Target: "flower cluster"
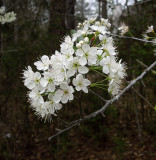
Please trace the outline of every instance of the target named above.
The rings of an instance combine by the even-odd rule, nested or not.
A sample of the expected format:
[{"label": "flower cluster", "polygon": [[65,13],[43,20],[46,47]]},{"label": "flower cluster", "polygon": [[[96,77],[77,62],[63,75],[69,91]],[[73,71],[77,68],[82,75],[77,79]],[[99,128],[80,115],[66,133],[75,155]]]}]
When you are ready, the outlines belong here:
[{"label": "flower cluster", "polygon": [[12,22],[16,20],[16,13],[12,12],[4,13],[6,12],[5,7],[2,6],[0,9],[0,23],[3,24]]},{"label": "flower cluster", "polygon": [[156,42],[155,33],[153,26],[153,25],[149,26],[148,26],[147,30],[146,30],[144,34],[143,32],[143,36],[145,40],[153,40],[153,42]]},{"label": "flower cluster", "polygon": [[[83,24],[81,23],[78,24],[77,28],[71,36],[67,35],[64,39],[60,46],[60,51],[55,51],[55,53],[50,57],[46,55],[43,55],[40,60],[34,63],[38,71],[34,73],[32,69],[29,65],[25,71],[24,69],[24,85],[30,90],[28,93],[29,101],[32,107],[41,118],[49,119],[52,115],[56,115],[56,112],[62,108],[62,104],[64,104],[74,99],[74,91],[80,91],[88,93],[88,87],[96,87],[100,88],[105,89],[112,95],[117,95],[121,88],[122,79],[126,76],[125,69],[125,65],[121,61],[117,59],[117,52],[113,42],[113,38],[106,34],[109,33],[109,29],[111,25],[108,20],[102,18],[97,22],[95,16],[87,20],[85,20]],[[89,72],[99,73],[103,79],[98,82],[94,82],[94,83],[87,79],[87,76]]]},{"label": "flower cluster", "polygon": [[146,30],[144,34],[143,32],[143,36],[144,40],[147,40],[152,42],[153,44],[154,50],[153,48],[154,54],[155,57],[156,55],[156,33],[155,33],[153,25],[149,26],[148,26],[147,30]]}]

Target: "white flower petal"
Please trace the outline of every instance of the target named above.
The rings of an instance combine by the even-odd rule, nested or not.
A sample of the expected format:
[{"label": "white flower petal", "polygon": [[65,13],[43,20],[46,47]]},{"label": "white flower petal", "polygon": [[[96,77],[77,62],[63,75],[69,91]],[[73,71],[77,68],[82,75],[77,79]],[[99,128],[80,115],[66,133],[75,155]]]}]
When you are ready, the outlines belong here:
[{"label": "white flower petal", "polygon": [[63,82],[60,84],[60,88],[64,90],[68,89],[69,86],[67,82]]},{"label": "white flower petal", "polygon": [[75,74],[75,70],[71,70],[73,69],[67,71],[67,76],[70,77],[74,75]]},{"label": "white flower petal", "polygon": [[86,93],[88,93],[88,88],[84,86],[82,86],[82,90]]},{"label": "white flower petal", "polygon": [[55,103],[55,108],[56,110],[60,110],[62,108],[62,104],[58,103]]},{"label": "white flower petal", "polygon": [[48,83],[48,81],[46,79],[42,78],[41,77],[40,84],[44,87],[46,87]]},{"label": "white flower petal", "polygon": [[61,96],[54,95],[53,100],[55,103],[59,103],[61,99]]},{"label": "white flower petal", "polygon": [[80,49],[79,49],[76,51],[76,55],[81,57],[82,56],[84,55],[83,51]]},{"label": "white flower petal", "polygon": [[82,82],[85,86],[89,86],[91,83],[88,79],[84,79]]},{"label": "white flower petal", "polygon": [[78,69],[79,73],[84,74],[88,73],[89,69],[88,68],[84,66],[80,66]]},{"label": "white flower petal", "polygon": [[48,90],[51,92],[54,92],[55,90],[55,85],[52,83],[51,82],[48,86]]},{"label": "white flower petal", "polygon": [[35,62],[34,64],[37,68],[38,70],[42,70],[43,68],[43,63],[40,61]]},{"label": "white flower petal", "polygon": [[77,84],[77,82],[75,78],[74,78],[72,82],[75,87]]},{"label": "white flower petal", "polygon": [[80,86],[76,86],[76,90],[79,91],[81,90],[81,87]]},{"label": "white flower petal", "polygon": [[42,105],[44,102],[44,100],[42,96],[39,97],[39,101]]},{"label": "white flower petal", "polygon": [[61,97],[63,95],[63,91],[62,90],[58,90],[55,92],[55,96],[57,96]]},{"label": "white flower petal", "polygon": [[87,60],[86,57],[82,56],[84,57],[80,57],[79,61],[80,65],[86,65],[87,64]]},{"label": "white flower petal", "polygon": [[104,65],[103,68],[103,73],[108,74],[109,73],[109,69],[107,65]]},{"label": "white flower petal", "polygon": [[64,104],[68,102],[68,100],[67,95],[66,97],[65,95],[61,97],[61,102],[64,103]]},{"label": "white flower petal", "polygon": [[49,57],[45,55],[41,57],[42,62],[46,64],[47,63],[49,63]]},{"label": "white flower petal", "polygon": [[73,100],[74,98],[73,94],[70,93],[68,96],[69,100]]}]

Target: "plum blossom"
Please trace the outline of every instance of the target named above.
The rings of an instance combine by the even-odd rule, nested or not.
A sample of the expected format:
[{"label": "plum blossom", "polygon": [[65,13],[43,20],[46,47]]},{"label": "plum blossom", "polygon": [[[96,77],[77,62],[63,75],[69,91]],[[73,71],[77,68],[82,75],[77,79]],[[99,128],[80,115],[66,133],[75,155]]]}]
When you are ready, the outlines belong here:
[{"label": "plum blossom", "polygon": [[76,72],[77,74],[77,71],[82,74],[86,74],[89,70],[86,66],[80,64],[79,58],[78,57],[74,57],[73,60],[70,61],[67,67],[68,71],[67,73],[69,77],[73,76]]},{"label": "plum blossom", "polygon": [[74,90],[72,86],[69,86],[67,82],[62,82],[60,85],[60,90],[57,90],[54,97],[54,101],[58,103],[59,102],[61,101],[63,103],[67,103],[69,99],[70,100],[73,100],[74,99],[73,92],[74,94]]},{"label": "plum blossom", "polygon": [[119,25],[121,26],[117,29],[122,33],[119,34],[123,35],[129,31],[129,27],[123,22]]},{"label": "plum blossom", "polygon": [[76,90],[78,91],[82,90],[86,93],[88,93],[88,90],[87,85],[88,87],[91,83],[89,80],[84,78],[82,74],[79,74],[75,77],[77,78],[74,78],[72,82],[75,87]]},{"label": "plum blossom", "polygon": [[50,67],[49,66],[50,61],[48,56],[45,55],[41,57],[41,61],[38,61],[33,64],[37,67],[38,70],[46,70]]},{"label": "plum blossom", "polygon": [[[124,63],[117,59],[117,51],[112,36],[106,35],[109,31],[111,25],[108,20],[103,18],[99,21],[96,21],[94,16],[84,21],[84,23],[79,23],[77,29],[78,29],[72,36],[66,35],[60,45],[60,50],[54,52],[51,56],[43,55],[40,60],[39,60],[33,64],[36,66],[36,71],[33,71],[29,65],[23,72],[24,85],[29,89],[28,94],[28,99],[35,114],[43,119],[52,121],[52,116],[57,116],[57,112],[64,106],[61,104],[65,104],[70,101],[74,100],[74,96],[75,92],[83,90],[82,91],[88,94],[88,87],[97,87],[102,88],[103,86],[107,86],[108,93],[112,95],[116,95],[120,92],[121,88],[122,81],[126,75],[125,70],[126,68]],[[90,72],[99,73],[105,78],[98,82],[91,85],[92,81],[86,78]]]},{"label": "plum blossom", "polygon": [[146,31],[146,33],[154,32],[154,29],[152,24],[151,27],[150,25]]},{"label": "plum blossom", "polygon": [[96,57],[97,47],[91,47],[87,44],[84,44],[80,50],[79,48],[76,52],[76,55],[80,57],[79,62],[81,65],[86,65],[87,63],[87,62],[92,65],[95,64],[96,64],[97,58]]},{"label": "plum blossom", "polygon": [[10,23],[16,20],[16,13],[12,12],[14,11],[6,13],[4,12],[6,12],[6,8],[3,6],[1,7],[0,8],[0,22],[1,24]]}]

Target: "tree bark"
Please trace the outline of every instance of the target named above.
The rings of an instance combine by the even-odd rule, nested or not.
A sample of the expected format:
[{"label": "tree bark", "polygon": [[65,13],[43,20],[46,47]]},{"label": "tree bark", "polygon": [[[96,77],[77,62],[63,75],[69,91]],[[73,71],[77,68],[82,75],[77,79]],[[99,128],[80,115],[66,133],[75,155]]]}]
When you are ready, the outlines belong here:
[{"label": "tree bark", "polygon": [[103,18],[107,18],[107,1],[103,1],[102,4],[102,16]]},{"label": "tree bark", "polygon": [[66,9],[65,8],[66,0],[62,0],[58,1],[54,0],[50,0],[50,4],[49,15],[50,15],[49,22],[49,33],[52,34],[54,33],[56,36],[56,34],[60,35],[64,34],[65,24],[65,13]]},{"label": "tree bark", "polygon": [[74,20],[75,6],[76,0],[66,0],[66,28],[68,31],[75,28],[75,18]]}]

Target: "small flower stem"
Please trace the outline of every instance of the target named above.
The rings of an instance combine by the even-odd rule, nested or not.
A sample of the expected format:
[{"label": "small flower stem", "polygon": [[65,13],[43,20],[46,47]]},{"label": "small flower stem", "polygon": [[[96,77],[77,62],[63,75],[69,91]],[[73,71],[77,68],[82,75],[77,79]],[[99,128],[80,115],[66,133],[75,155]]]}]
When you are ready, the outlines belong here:
[{"label": "small flower stem", "polygon": [[106,84],[100,84],[92,83],[92,86],[109,86]]},{"label": "small flower stem", "polygon": [[97,86],[93,86],[96,87],[107,91],[107,89],[102,87]]},{"label": "small flower stem", "polygon": [[109,77],[107,77],[107,78],[101,81],[96,82],[96,83],[100,83],[109,79]]},{"label": "small flower stem", "polygon": [[102,42],[95,46],[97,47],[101,45],[103,42],[104,44],[103,40]]},{"label": "small flower stem", "polygon": [[105,77],[107,77],[107,76],[103,74],[96,70],[92,69],[94,71]]}]

